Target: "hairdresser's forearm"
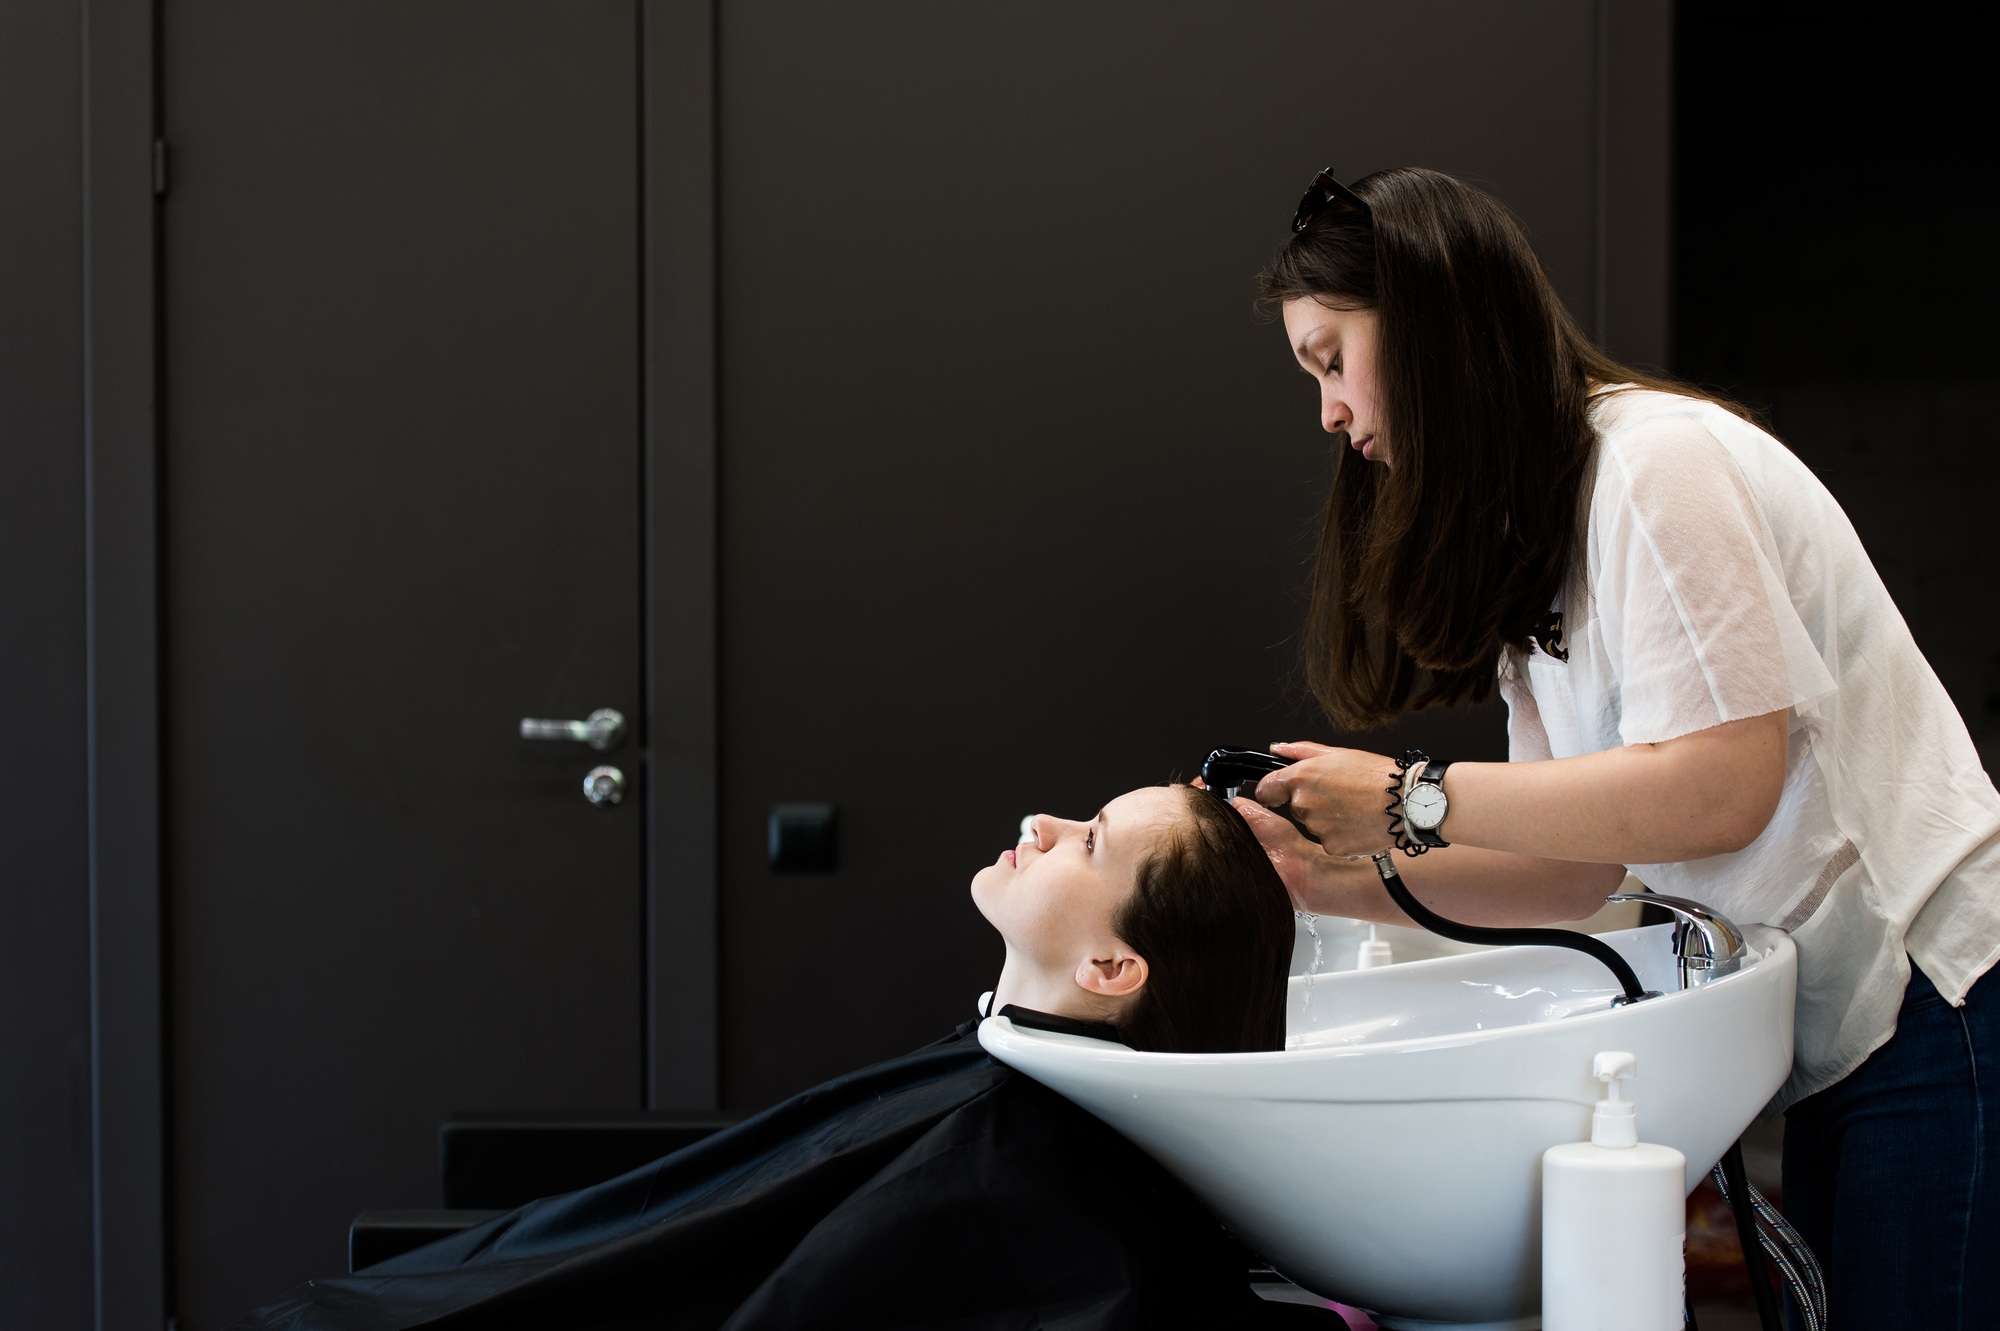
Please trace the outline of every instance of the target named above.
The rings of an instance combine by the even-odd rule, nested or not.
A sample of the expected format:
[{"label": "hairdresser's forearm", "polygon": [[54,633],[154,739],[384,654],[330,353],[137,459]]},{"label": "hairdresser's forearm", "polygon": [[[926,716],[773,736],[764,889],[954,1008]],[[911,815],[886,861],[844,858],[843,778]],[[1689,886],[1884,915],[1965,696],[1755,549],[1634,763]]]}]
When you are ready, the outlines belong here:
[{"label": "hairdresser's forearm", "polygon": [[1593,863],[1662,863],[1696,859],[1741,849],[1760,834],[1775,810],[1786,768],[1787,714],[1780,712],[1735,722],[1659,744],[1639,744],[1571,758],[1534,762],[1453,764],[1444,781],[1451,808],[1442,832],[1455,845]]},{"label": "hairdresser's forearm", "polygon": [[[1397,870],[1418,900],[1438,913],[1463,923],[1493,927],[1530,926],[1580,918],[1593,913],[1624,878],[1624,866],[1549,859],[1455,844],[1413,859],[1397,854],[1394,858]],[[1295,871],[1285,876],[1300,907],[1320,913],[1402,925],[1413,923],[1391,901],[1372,862],[1321,857],[1309,873]]]}]

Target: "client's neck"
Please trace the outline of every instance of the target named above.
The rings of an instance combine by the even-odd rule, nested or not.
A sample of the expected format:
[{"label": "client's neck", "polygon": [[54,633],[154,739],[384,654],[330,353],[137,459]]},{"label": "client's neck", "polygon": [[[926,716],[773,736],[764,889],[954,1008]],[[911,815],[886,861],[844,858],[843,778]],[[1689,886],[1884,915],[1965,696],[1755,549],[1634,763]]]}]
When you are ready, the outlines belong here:
[{"label": "client's neck", "polygon": [[994,996],[988,1012],[996,1014],[1010,1004],[1036,1011],[1093,1022],[1115,1021],[1116,1004],[1097,997],[1080,988],[1070,972],[1050,973],[1009,948],[1002,972],[994,987]]}]

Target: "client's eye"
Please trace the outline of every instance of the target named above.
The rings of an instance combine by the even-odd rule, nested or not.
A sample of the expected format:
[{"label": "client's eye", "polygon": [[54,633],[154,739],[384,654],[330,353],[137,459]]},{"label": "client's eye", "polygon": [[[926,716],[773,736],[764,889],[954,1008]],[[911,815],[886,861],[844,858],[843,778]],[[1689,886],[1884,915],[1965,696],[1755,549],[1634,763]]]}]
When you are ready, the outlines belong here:
[{"label": "client's eye", "polygon": [[1094,851],[1095,841],[1095,829],[1091,828],[1086,830],[1086,836],[1083,844],[1086,851]]}]

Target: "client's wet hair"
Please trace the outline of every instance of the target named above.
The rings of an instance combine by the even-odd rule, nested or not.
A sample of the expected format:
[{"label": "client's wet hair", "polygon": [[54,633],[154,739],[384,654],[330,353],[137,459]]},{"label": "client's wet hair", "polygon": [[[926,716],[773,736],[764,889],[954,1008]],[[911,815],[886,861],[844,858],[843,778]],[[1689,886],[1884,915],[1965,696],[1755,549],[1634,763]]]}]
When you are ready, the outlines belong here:
[{"label": "client's wet hair", "polygon": [[1190,815],[1169,827],[1162,849],[1139,868],[1136,886],[1113,921],[1114,933],[1148,961],[1146,984],[1114,1022],[1125,1042],[1142,1051],[1233,1052],[1284,1048],[1288,968],[1294,941],[1293,914],[1288,892],[1261,844],[1239,812],[1215,794],[1179,785]]}]

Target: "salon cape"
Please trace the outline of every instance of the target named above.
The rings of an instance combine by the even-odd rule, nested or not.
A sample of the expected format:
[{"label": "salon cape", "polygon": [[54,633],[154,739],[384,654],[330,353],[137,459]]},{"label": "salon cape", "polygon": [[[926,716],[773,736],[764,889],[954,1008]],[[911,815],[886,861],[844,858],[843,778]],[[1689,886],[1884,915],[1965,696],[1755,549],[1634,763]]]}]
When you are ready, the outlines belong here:
[{"label": "salon cape", "polygon": [[695,1327],[755,1331],[946,1326],[966,1331],[1246,1328],[1314,1321],[1250,1293],[1247,1256],[1182,1186],[1118,1134],[1062,1097],[985,1055],[969,1022],[935,1045],[824,1084],[643,1168],[582,1191],[537,1202],[354,1275],[312,1281],[235,1325],[234,1331],[502,1331],[692,1331]]},{"label": "salon cape", "polygon": [[1799,949],[1794,1069],[1774,1108],[1840,1081],[1892,1035],[1912,957],[1954,1005],[2000,953],[2000,801],[1956,709],[1921,653],[1842,509],[1807,467],[1771,435],[1711,403],[1653,391],[1600,391],[1592,410],[1599,435],[1582,578],[1561,598],[1562,640],[1503,655],[1499,685],[1510,711],[1510,758],[1520,762],[1657,742],[1780,709],[1790,714],[1788,763],[1779,807],[1762,834],[1743,850],[1695,861],[1627,867],[1654,891],[1697,899],[1737,921],[1786,928]]}]

